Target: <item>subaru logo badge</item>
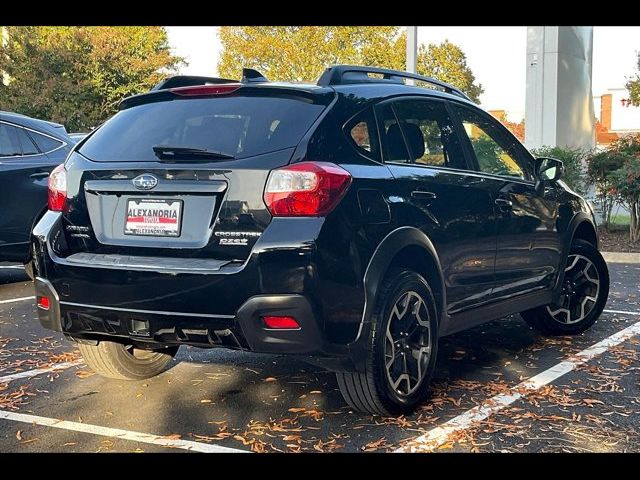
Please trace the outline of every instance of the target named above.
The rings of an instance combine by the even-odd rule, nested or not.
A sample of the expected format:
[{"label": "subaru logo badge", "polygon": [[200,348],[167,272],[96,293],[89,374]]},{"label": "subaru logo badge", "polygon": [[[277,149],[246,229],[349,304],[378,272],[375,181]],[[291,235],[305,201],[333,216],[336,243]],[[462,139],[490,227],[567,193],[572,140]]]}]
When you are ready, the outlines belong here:
[{"label": "subaru logo badge", "polygon": [[158,183],[158,179],[154,175],[148,174],[142,174],[133,179],[134,186],[138,189],[145,190],[149,190],[154,188]]}]

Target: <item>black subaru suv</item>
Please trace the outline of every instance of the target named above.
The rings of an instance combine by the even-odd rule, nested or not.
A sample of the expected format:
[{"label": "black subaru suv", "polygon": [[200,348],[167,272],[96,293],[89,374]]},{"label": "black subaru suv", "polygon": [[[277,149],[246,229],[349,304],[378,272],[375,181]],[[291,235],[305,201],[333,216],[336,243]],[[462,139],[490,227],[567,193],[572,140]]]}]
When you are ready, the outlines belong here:
[{"label": "black subaru suv", "polygon": [[377,414],[407,413],[425,398],[435,364],[439,337],[518,312],[530,325],[547,334],[576,334],[590,327],[603,310],[610,282],[606,265],[599,252],[593,212],[587,202],[559,180],[563,166],[559,160],[533,157],[509,131],[455,88],[434,79],[398,71],[356,66],[333,66],[314,84],[270,83],[255,70],[245,69],[242,81],[173,76],[149,92],[124,99],[117,114],[79,143],[50,177],[49,210],[33,231],[32,242],[38,312],[41,323],[77,342],[87,364],[104,376],[121,379],[142,379],[162,373],[181,345],[224,347],[277,354],[294,355],[336,372],[339,388],[351,408]]}]

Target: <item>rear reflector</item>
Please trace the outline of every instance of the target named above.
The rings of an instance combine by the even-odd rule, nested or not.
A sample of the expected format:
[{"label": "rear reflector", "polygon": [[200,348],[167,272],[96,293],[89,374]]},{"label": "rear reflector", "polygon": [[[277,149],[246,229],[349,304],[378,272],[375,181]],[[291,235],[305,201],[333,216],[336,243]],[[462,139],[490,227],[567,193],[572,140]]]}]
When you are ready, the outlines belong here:
[{"label": "rear reflector", "polygon": [[206,96],[228,94],[237,90],[242,86],[239,84],[223,84],[221,85],[204,85],[180,87],[170,89],[170,92],[182,96]]},{"label": "rear reflector", "polygon": [[262,318],[264,323],[267,328],[274,329],[283,329],[294,330],[301,329],[296,319],[290,316],[263,316]]},{"label": "rear reflector", "polygon": [[38,308],[40,308],[44,310],[49,310],[50,308],[50,299],[47,297],[43,296],[39,296],[38,298],[37,296],[37,304]]}]

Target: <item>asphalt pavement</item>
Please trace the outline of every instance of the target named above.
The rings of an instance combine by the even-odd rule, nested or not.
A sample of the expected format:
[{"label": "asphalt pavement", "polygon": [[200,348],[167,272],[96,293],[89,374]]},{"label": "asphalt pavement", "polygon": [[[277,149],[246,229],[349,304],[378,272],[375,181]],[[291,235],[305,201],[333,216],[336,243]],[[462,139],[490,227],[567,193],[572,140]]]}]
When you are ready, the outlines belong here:
[{"label": "asphalt pavement", "polygon": [[[0,266],[0,452],[233,452],[237,451],[270,452],[347,452],[407,450],[447,452],[615,452],[640,451],[640,322],[640,264],[610,264],[611,294],[605,312],[591,330],[577,336],[545,338],[531,329],[515,315],[442,339],[431,398],[410,417],[384,418],[351,412],[342,400],[334,375],[292,358],[215,349],[203,350],[183,346],[169,371],[151,380],[132,382],[104,379],[92,373],[82,362],[76,348],[61,335],[42,329],[36,318],[32,285],[20,268]],[[533,388],[526,382],[536,378]]]}]

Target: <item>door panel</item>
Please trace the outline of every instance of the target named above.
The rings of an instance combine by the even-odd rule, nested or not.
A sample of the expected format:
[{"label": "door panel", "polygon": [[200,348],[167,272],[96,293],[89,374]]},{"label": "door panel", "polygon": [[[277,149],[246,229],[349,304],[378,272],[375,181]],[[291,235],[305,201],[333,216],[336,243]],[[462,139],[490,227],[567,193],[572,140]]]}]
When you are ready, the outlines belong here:
[{"label": "door panel", "polygon": [[381,105],[377,113],[386,163],[396,180],[398,200],[392,204],[394,215],[400,225],[413,225],[422,230],[433,242],[442,264],[449,314],[487,302],[494,283],[494,266],[496,251],[495,215],[490,192],[482,179],[464,170],[467,166],[459,138],[443,102],[420,99],[407,99]]},{"label": "door panel", "polygon": [[495,208],[497,223],[497,251],[495,267],[495,286],[491,296],[496,300],[510,297],[542,288],[552,288],[560,262],[561,240],[556,223],[559,205],[554,189],[550,189],[542,196],[535,191],[533,180],[533,159],[523,146],[493,118],[481,111],[467,107],[455,106],[467,136],[468,149],[476,165],[476,170],[483,174]]},{"label": "door panel", "polygon": [[[0,261],[21,261],[25,259],[28,253],[28,244],[33,223],[36,217],[46,208],[47,202],[48,177],[51,170],[64,160],[64,152],[60,150],[53,153],[51,158],[44,154],[35,154],[4,156],[0,156]],[[0,128],[5,130],[5,138],[19,138],[16,134],[18,128],[0,122]]]}]

